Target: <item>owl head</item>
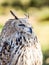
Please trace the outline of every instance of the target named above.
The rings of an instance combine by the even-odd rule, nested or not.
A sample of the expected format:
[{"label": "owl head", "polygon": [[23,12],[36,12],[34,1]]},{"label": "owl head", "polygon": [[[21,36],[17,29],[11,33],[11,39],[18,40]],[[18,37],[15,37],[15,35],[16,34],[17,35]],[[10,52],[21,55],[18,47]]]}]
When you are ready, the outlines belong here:
[{"label": "owl head", "polygon": [[19,18],[16,16],[15,15],[12,11],[10,11],[11,13],[15,18],[16,19],[11,19],[7,21],[3,28],[2,32],[0,33],[4,36],[8,36],[14,33],[15,31],[16,33],[16,31],[21,33],[22,32],[23,33],[32,34],[32,27],[31,26],[28,22],[28,17],[26,18]]},{"label": "owl head", "polygon": [[18,30],[17,31],[21,32],[25,32],[31,34],[32,34],[32,27],[28,22],[28,18],[30,17],[26,15],[26,18],[19,18],[16,16],[15,15],[12,11],[10,11],[15,18],[12,23],[12,25],[16,25],[15,26]]}]

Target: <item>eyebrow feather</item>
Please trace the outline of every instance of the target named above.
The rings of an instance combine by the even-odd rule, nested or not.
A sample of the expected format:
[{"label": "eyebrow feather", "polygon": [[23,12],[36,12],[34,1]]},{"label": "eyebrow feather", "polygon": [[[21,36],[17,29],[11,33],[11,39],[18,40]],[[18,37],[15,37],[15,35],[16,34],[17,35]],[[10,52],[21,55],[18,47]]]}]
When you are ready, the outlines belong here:
[{"label": "eyebrow feather", "polygon": [[24,26],[25,28],[25,25],[23,24],[19,24],[19,26]]}]

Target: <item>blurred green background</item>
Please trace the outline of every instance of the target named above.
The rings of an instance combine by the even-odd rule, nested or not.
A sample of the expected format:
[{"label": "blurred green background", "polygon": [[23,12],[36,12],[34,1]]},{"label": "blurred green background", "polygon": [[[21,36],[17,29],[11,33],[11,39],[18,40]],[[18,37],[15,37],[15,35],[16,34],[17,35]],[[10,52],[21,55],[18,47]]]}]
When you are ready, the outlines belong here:
[{"label": "blurred green background", "polygon": [[49,0],[0,0],[0,33],[6,21],[11,18],[15,18],[10,14],[10,10],[12,10],[20,19],[20,17],[22,18],[26,17],[24,16],[25,12],[27,15],[29,12],[29,21],[28,21],[34,28],[34,30],[40,41],[43,54],[43,65],[49,65]]}]

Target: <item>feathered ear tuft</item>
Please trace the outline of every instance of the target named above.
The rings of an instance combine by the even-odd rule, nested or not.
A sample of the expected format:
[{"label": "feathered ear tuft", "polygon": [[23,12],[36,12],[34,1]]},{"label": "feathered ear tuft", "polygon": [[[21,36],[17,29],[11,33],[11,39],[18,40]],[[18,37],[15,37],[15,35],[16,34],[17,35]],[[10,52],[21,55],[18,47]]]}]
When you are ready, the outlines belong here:
[{"label": "feathered ear tuft", "polygon": [[19,20],[19,19],[10,9],[10,13],[15,17],[15,19]]},{"label": "feathered ear tuft", "polygon": [[25,18],[29,18],[29,12],[28,14],[23,14],[27,17]]}]

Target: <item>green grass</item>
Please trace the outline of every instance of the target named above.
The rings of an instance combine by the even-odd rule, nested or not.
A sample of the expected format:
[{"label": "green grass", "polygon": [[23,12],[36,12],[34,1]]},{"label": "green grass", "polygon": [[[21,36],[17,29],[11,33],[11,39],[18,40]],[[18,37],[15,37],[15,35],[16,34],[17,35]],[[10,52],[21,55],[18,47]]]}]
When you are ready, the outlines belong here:
[{"label": "green grass", "polygon": [[39,9],[37,8],[30,8],[28,9],[29,13],[31,13],[32,16],[35,16],[37,21],[42,22],[49,21],[49,7],[44,7]]},{"label": "green grass", "polygon": [[49,21],[49,8],[43,8],[45,9],[41,9],[37,14],[37,18],[38,16],[37,20],[41,22]]},{"label": "green grass", "polygon": [[1,31],[3,27],[4,26],[0,24],[0,33]]}]

